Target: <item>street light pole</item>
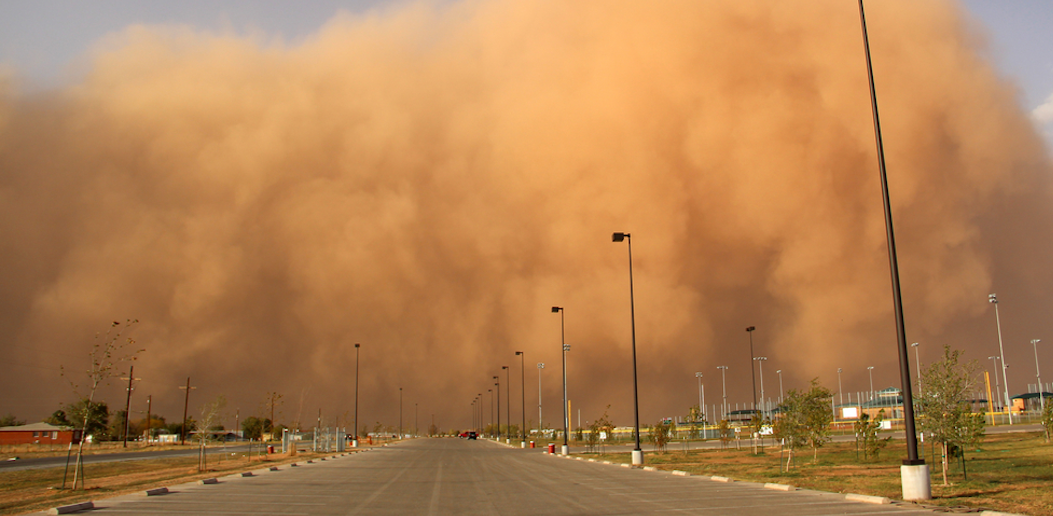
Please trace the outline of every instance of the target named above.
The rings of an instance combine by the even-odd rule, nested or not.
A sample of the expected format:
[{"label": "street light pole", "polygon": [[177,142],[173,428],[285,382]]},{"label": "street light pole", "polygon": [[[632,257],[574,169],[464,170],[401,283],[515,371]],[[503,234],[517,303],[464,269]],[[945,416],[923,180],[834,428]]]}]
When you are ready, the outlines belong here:
[{"label": "street light pole", "polygon": [[[863,0],[858,0],[860,22],[867,72],[875,135],[876,151],[883,201],[889,261],[889,268],[897,333],[897,350],[900,368],[901,389],[904,400],[913,400],[909,369],[909,365],[901,291],[892,215],[875,84],[865,17]],[[903,462],[901,468],[901,484],[904,500],[931,499],[931,484],[928,467],[918,453],[918,443],[913,406],[913,402],[905,402],[903,406],[904,410],[904,426],[908,457]]]},{"label": "street light pole", "polygon": [[755,326],[750,326],[745,329],[749,335],[751,363],[751,384],[753,391],[753,409],[757,410],[756,378],[753,365],[754,357],[752,333],[755,329]]},{"label": "street light pole", "polygon": [[542,375],[541,373],[545,366],[546,365],[542,362],[537,363],[538,375],[539,393],[538,398],[539,420],[539,428],[538,426],[539,434],[539,438],[541,438],[543,431],[542,406],[542,380],[541,382]]},{"label": "street light pole", "polygon": [[496,408],[497,430],[497,436],[498,440],[500,440],[502,433],[501,434],[500,415],[500,388],[499,375],[493,376],[493,380],[495,380],[496,393]]},{"label": "street light pole", "polygon": [[843,395],[843,391],[841,379],[841,374],[843,371],[842,367],[837,369],[838,378],[839,392],[840,404],[843,405],[844,403]]},{"label": "street light pole", "polygon": [[401,440],[403,437],[403,389],[401,386],[399,389],[399,404],[400,408],[399,425],[399,439]]},{"label": "street light pole", "polygon": [[917,379],[917,387],[920,392],[921,386],[922,381],[921,377],[921,373],[920,356],[918,351],[919,343],[915,342],[910,345],[915,349],[916,357]]},{"label": "street light pole", "polygon": [[490,430],[489,434],[492,439],[494,436],[494,427],[493,429],[494,423],[494,389],[490,388],[492,389],[487,389],[491,399],[490,414],[490,425],[489,423]]},{"label": "street light pole", "polygon": [[755,357],[754,360],[758,362],[758,364],[760,371],[760,382],[761,392],[760,403],[762,407],[764,406],[765,402],[764,403],[765,397],[763,379],[763,362],[767,360],[767,357]]},{"label": "street light pole", "polygon": [[728,409],[726,391],[726,371],[728,368],[728,366],[717,366],[718,369],[721,370],[722,378],[722,419],[727,419],[727,415]]},{"label": "street light pole", "polygon": [[561,454],[565,456],[569,454],[569,446],[568,437],[569,425],[567,401],[567,363],[566,354],[570,347],[565,341],[565,316],[563,307],[553,306],[552,313],[559,313],[561,317],[561,342],[563,373],[563,419],[564,433],[563,431],[564,442],[561,448]]},{"label": "street light pole", "polygon": [[1037,343],[1040,342],[1040,339],[1032,339],[1031,342],[1033,344],[1035,356],[1036,366],[1036,377],[1038,385],[1038,391],[1040,399],[1041,409],[1043,414],[1045,413],[1044,402],[1044,388],[1041,381],[1038,357],[1037,352]]},{"label": "street light pole", "polygon": [[511,388],[510,379],[510,368],[507,366],[502,366],[502,369],[506,371],[506,425],[509,427],[506,433],[506,444],[510,443],[511,431],[510,408],[510,392]]},{"label": "street light pole", "polygon": [[868,366],[867,368],[868,370],[870,382],[870,400],[873,401],[875,396],[873,384],[873,379],[872,372],[874,368],[873,366]]},{"label": "street light pole", "polygon": [[696,372],[695,375],[698,381],[699,398],[699,402],[700,414],[705,421],[704,411],[705,407],[703,395],[703,389],[702,382],[703,372]]},{"label": "street light pole", "polygon": [[359,446],[359,422],[358,418],[359,406],[359,357],[360,343],[354,345],[356,353],[356,363],[355,386],[355,428],[353,433],[354,437],[352,445],[356,448]]},{"label": "street light pole", "polygon": [[527,431],[525,423],[525,353],[521,351],[516,351],[515,354],[521,357],[521,398],[522,396],[521,405],[522,415],[521,438],[521,448],[525,448],[526,445]]},{"label": "street light pole", "polygon": [[632,270],[631,237],[630,233],[616,232],[612,236],[612,242],[616,242],[627,241],[629,262],[630,296],[631,318],[632,343],[633,382],[634,390],[634,412],[635,434],[635,447],[632,453],[632,464],[637,465],[643,465],[643,452],[640,445],[640,435],[639,414],[638,391],[637,364],[636,350],[635,321],[634,300]]},{"label": "street light pole", "polygon": [[783,403],[783,391],[784,393],[783,386],[782,371],[781,369],[776,371],[779,377],[780,391],[779,401],[780,405]]},{"label": "street light pole", "polygon": [[1005,406],[1009,416],[1009,424],[1013,425],[1012,407],[1009,395],[1009,389],[1006,370],[1007,366],[1004,357],[1004,351],[1000,323],[997,294],[993,293],[989,295],[989,303],[994,304],[996,316],[996,325],[998,333],[998,338],[1000,354],[1000,358],[1002,363],[1002,377],[1004,387],[1003,396]]}]

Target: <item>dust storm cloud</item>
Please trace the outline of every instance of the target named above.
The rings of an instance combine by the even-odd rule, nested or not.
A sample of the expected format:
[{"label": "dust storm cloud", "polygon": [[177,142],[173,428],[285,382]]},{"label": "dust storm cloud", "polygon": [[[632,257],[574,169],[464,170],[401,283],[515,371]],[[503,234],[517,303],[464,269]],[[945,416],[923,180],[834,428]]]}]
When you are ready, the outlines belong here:
[{"label": "dust storm cloud", "polygon": [[[549,307],[565,306],[572,406],[591,421],[609,404],[616,423],[629,424],[632,416],[627,248],[610,240],[611,231],[632,232],[642,421],[683,414],[696,398],[694,371],[704,371],[710,405],[720,393],[718,365],[729,365],[729,402],[750,400],[746,325],[756,325],[756,354],[766,356],[767,393],[772,396],[775,368],[784,370],[786,388],[803,386],[812,376],[836,387],[835,368],[846,368],[845,390],[864,390],[869,364],[882,387],[898,382],[881,203],[858,15],[855,2],[657,2],[465,1],[446,4],[412,3],[361,15],[339,14],[306,41],[290,44],[255,36],[195,32],[185,27],[133,26],[104,40],[86,58],[84,77],[57,92],[26,92],[11,72],[0,88],[0,340],[0,359],[14,365],[3,377],[0,410],[38,419],[72,397],[55,370],[81,365],[93,335],[113,320],[140,319],[134,335],[146,350],[136,364],[137,404],[152,393],[156,411],[178,419],[182,382],[191,375],[199,402],[223,393],[245,418],[270,390],[286,394],[281,420],[345,417],[353,407],[354,342],[362,343],[361,421],[398,424],[398,387],[404,387],[407,425],[418,402],[422,427],[431,413],[443,428],[467,425],[472,397],[487,390],[503,364],[512,366],[513,408],[519,405],[518,349],[526,352],[527,417],[536,423],[536,362],[544,361],[545,420],[559,420],[559,320]],[[995,336],[985,294],[1000,293],[1008,341],[1033,338],[1052,328],[1042,313],[1049,303],[1050,170],[1046,150],[1016,100],[1015,91],[986,61],[982,34],[953,2],[871,3],[868,14],[904,287],[908,337],[934,358],[944,343],[967,349],[971,359],[990,355]],[[1023,371],[1028,349],[1008,350]],[[113,385],[107,398],[115,407],[122,391]]]}]

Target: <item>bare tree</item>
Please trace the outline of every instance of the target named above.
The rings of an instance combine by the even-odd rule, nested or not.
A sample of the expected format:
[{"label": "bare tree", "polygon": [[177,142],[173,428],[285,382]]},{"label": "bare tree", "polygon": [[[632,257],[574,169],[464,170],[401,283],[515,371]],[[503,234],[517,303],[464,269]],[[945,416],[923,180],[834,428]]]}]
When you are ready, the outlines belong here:
[{"label": "bare tree", "polygon": [[207,470],[206,448],[211,436],[211,430],[216,423],[222,419],[222,411],[226,405],[226,401],[223,396],[219,396],[210,403],[204,406],[201,411],[201,417],[196,423],[196,437],[199,441],[199,471],[203,472]]},{"label": "bare tree", "polygon": [[[130,319],[123,324],[115,320],[104,334],[97,333],[89,355],[90,359],[90,366],[86,373],[88,381],[85,386],[87,394],[80,394],[80,386],[71,379],[70,382],[75,393],[86,401],[85,405],[88,409],[78,421],[81,438],[78,445],[72,489],[77,489],[78,482],[84,488],[83,469],[83,451],[92,412],[91,408],[95,403],[95,398],[98,388],[123,373],[116,367],[120,362],[136,360],[138,354],[145,350],[139,349],[128,352],[127,348],[134,347],[135,341],[128,337],[122,337],[139,321]],[[66,374],[63,366],[62,375]]]}]

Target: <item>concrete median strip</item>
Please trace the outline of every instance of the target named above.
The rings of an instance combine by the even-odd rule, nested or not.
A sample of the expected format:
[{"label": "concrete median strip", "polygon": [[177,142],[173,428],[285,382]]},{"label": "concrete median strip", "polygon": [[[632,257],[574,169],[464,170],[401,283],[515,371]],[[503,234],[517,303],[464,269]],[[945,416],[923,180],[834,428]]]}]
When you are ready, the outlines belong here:
[{"label": "concrete median strip", "polygon": [[89,510],[94,509],[94,504],[90,501],[58,507],[47,510],[47,514],[67,514],[84,510]]},{"label": "concrete median strip", "polygon": [[850,493],[845,495],[845,500],[874,504],[890,504],[891,500],[886,497],[873,496],[869,495],[854,494]]}]

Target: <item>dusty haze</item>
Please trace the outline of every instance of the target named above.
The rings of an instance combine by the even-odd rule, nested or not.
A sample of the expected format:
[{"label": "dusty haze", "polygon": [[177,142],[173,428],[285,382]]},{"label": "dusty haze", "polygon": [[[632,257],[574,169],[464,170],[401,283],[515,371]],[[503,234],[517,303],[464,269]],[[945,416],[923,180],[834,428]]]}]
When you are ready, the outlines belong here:
[{"label": "dusty haze", "polygon": [[[266,391],[285,393],[280,420],[347,417],[354,408],[354,343],[361,343],[361,423],[398,424],[398,387],[404,387],[405,425],[411,427],[417,402],[422,428],[432,413],[442,428],[467,426],[471,399],[487,390],[503,364],[512,366],[513,421],[519,417],[519,349],[526,352],[527,417],[536,424],[537,365],[544,361],[545,421],[559,421],[560,321],[550,306],[565,306],[571,400],[585,423],[609,409],[619,425],[632,421],[627,248],[611,242],[612,231],[632,232],[642,421],[683,414],[697,401],[696,370],[705,373],[707,404],[720,403],[720,365],[729,365],[728,402],[751,400],[747,325],[755,325],[756,355],[765,355],[765,393],[777,398],[779,368],[787,390],[816,377],[834,389],[842,366],[845,391],[868,390],[867,365],[879,389],[898,383],[892,303],[865,65],[856,2],[520,2],[511,0],[410,4],[364,15],[339,14],[307,41],[293,46],[261,36],[201,33],[178,27],[132,27],[103,41],[85,58],[83,78],[59,92],[31,92],[10,72],[0,84],[0,345],[0,410],[36,421],[73,398],[57,368],[82,369],[93,335],[113,320],[140,319],[134,335],[143,347],[132,410],[142,411],[151,393],[155,411],[178,420],[186,376],[197,386],[191,406],[224,394],[243,417],[257,412]],[[953,1],[872,3],[868,17],[899,248],[908,340],[921,343],[922,363],[937,357],[943,343],[959,347],[989,368],[998,345],[988,293],[998,292],[1013,393],[1034,382],[1031,338],[1050,342],[1051,191],[1048,152],[1018,104],[1016,91],[987,61],[982,33]],[[123,409],[123,388],[111,384],[103,398]]]}]

